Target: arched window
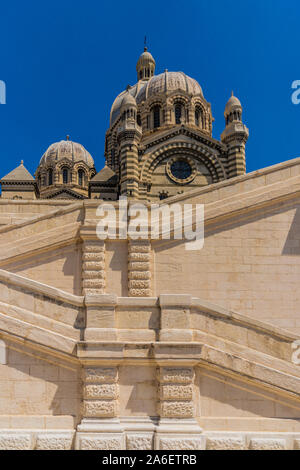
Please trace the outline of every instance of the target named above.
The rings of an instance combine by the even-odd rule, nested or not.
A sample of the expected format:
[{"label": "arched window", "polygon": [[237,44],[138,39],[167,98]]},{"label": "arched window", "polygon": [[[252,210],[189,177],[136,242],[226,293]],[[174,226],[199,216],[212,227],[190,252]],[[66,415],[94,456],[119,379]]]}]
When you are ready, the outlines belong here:
[{"label": "arched window", "polygon": [[84,186],[84,171],[81,169],[79,169],[78,172],[78,183],[80,186]]},{"label": "arched window", "polygon": [[68,168],[65,167],[62,169],[63,183],[66,184],[68,183]]},{"label": "arched window", "polygon": [[202,125],[202,112],[200,107],[198,105],[195,110],[195,125],[198,126]]},{"label": "arched window", "polygon": [[160,127],[160,107],[161,106],[157,105],[153,107],[153,124],[154,128]]},{"label": "arched window", "polygon": [[50,169],[48,171],[48,184],[49,186],[53,184],[53,171],[54,170]]},{"label": "arched window", "polygon": [[140,127],[141,125],[141,116],[138,112],[137,117],[137,123]]},{"label": "arched window", "polygon": [[180,104],[176,104],[175,107],[175,122],[176,124],[180,124],[181,123],[182,111],[182,105]]}]

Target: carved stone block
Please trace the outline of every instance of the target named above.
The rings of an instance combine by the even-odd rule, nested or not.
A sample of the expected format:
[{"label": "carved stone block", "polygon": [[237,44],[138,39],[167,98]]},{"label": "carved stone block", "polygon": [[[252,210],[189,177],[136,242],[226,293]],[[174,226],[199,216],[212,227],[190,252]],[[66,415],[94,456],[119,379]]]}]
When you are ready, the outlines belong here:
[{"label": "carved stone block", "polygon": [[94,400],[85,400],[84,403],[84,416],[87,417],[101,417],[105,418],[114,417],[117,415],[117,403],[116,401]]},{"label": "carved stone block", "polygon": [[153,448],[153,435],[141,434],[129,434],[126,439],[127,443],[127,450],[152,450]]},{"label": "carved stone block", "polygon": [[37,435],[36,442],[36,450],[68,450],[72,449],[73,437],[71,434],[57,433],[51,433],[47,434],[42,433]]},{"label": "carved stone block", "polygon": [[162,417],[175,418],[191,418],[194,416],[195,412],[194,406],[193,402],[170,401],[170,402],[166,401],[160,403],[160,416]]},{"label": "carved stone block", "polygon": [[177,438],[161,437],[159,440],[159,450],[201,450],[203,447],[203,440],[200,438],[193,437],[189,438],[188,437],[182,438]]},{"label": "carved stone block", "polygon": [[160,382],[169,383],[190,383],[193,381],[194,377],[194,373],[193,368],[177,368],[161,367],[158,371],[159,378]]},{"label": "carved stone block", "polygon": [[160,399],[163,400],[192,400],[193,398],[193,385],[191,384],[181,385],[175,384],[171,385],[167,384],[169,385],[161,385],[160,388]]},{"label": "carved stone block", "polygon": [[30,433],[17,433],[1,432],[0,435],[0,450],[28,450],[32,449],[32,437]]},{"label": "carved stone block", "polygon": [[225,437],[208,437],[206,441],[206,449],[211,450],[244,450],[246,447],[245,443],[245,439],[241,436],[242,437],[233,437],[229,436],[227,437],[223,436]]},{"label": "carved stone block", "polygon": [[87,436],[79,438],[79,450],[122,450],[122,438],[116,436],[106,437],[99,435],[97,436]]},{"label": "carved stone block", "polygon": [[252,438],[250,441],[250,449],[253,450],[285,450],[286,448],[286,441],[285,439],[275,438]]},{"label": "carved stone block", "polygon": [[111,383],[116,383],[118,379],[118,372],[117,368],[100,368],[94,367],[96,368],[85,368],[84,371],[84,378],[86,382]]},{"label": "carved stone block", "polygon": [[87,398],[92,398],[113,399],[117,399],[118,397],[118,388],[117,384],[113,383],[108,383],[110,384],[86,384],[84,388],[84,397]]}]

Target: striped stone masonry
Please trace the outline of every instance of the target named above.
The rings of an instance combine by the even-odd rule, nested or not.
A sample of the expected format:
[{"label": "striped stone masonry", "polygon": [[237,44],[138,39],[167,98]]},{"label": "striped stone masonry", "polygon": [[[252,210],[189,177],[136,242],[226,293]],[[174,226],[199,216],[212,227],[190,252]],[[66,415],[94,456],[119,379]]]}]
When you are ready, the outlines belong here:
[{"label": "striped stone masonry", "polygon": [[100,240],[84,240],[82,248],[82,287],[83,295],[88,294],[101,294],[105,293],[106,280],[105,265],[105,245],[104,241]]},{"label": "striped stone masonry", "polygon": [[151,242],[148,240],[129,240],[128,245],[128,295],[131,297],[147,297],[151,296]]}]

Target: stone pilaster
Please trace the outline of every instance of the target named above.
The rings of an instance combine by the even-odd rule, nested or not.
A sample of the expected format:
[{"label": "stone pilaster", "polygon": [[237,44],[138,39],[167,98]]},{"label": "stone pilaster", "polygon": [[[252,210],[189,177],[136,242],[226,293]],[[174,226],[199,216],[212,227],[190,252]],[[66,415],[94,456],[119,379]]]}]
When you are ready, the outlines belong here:
[{"label": "stone pilaster", "polygon": [[170,450],[174,449],[183,450],[198,450],[203,448],[204,444],[203,436],[201,435],[202,431],[195,418],[196,413],[195,408],[194,375],[194,367],[183,367],[163,366],[158,368],[158,411],[160,418],[160,422],[156,432],[155,447],[158,450]]},{"label": "stone pilaster", "polygon": [[125,447],[124,436],[118,417],[119,398],[118,371],[118,367],[87,367],[83,368],[83,400],[82,411],[83,419],[78,427],[78,431],[76,439],[76,448],[82,450],[119,450]]},{"label": "stone pilaster", "polygon": [[110,418],[118,416],[118,400],[119,396],[118,377],[118,371],[116,366],[111,368],[84,368],[83,375],[83,385],[84,389],[83,396],[83,416],[86,418]]},{"label": "stone pilaster", "polygon": [[105,286],[106,284],[105,279],[106,275],[105,270],[105,242],[102,240],[84,240],[82,247],[82,285],[83,295],[88,294],[103,294],[105,291]]},{"label": "stone pilaster", "polygon": [[128,295],[131,297],[147,297],[151,296],[151,242],[148,240],[129,240],[128,245]]}]

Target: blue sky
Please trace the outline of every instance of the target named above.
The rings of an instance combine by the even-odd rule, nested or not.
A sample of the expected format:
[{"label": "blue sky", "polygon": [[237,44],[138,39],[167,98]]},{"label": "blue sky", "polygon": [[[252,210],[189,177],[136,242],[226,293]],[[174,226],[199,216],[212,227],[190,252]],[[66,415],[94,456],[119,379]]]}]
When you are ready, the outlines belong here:
[{"label": "blue sky", "polygon": [[104,2],[99,0],[71,1],[66,0],[22,1],[10,0],[1,4],[0,53],[0,79],[7,83],[7,105],[0,105],[0,177],[18,165],[22,158],[30,172],[34,172],[42,155],[49,145],[64,138],[69,133],[72,140],[82,143],[93,156],[98,172],[103,165],[104,139],[109,120],[110,107],[116,95],[128,85],[136,82],[135,64],[143,48],[143,37],[147,34],[149,49],[157,63],[156,73],[180,70],[198,80],[203,89],[205,98],[211,103],[214,119],[213,137],[219,138],[224,126],[223,111],[232,89],[241,100],[244,110],[244,120],[250,131],[250,137],[247,146],[247,172],[300,156],[300,105],[293,105],[291,99],[291,83],[300,78],[299,61],[300,30],[299,26],[300,4],[298,0],[262,0],[224,1],[216,0],[156,1]]}]

